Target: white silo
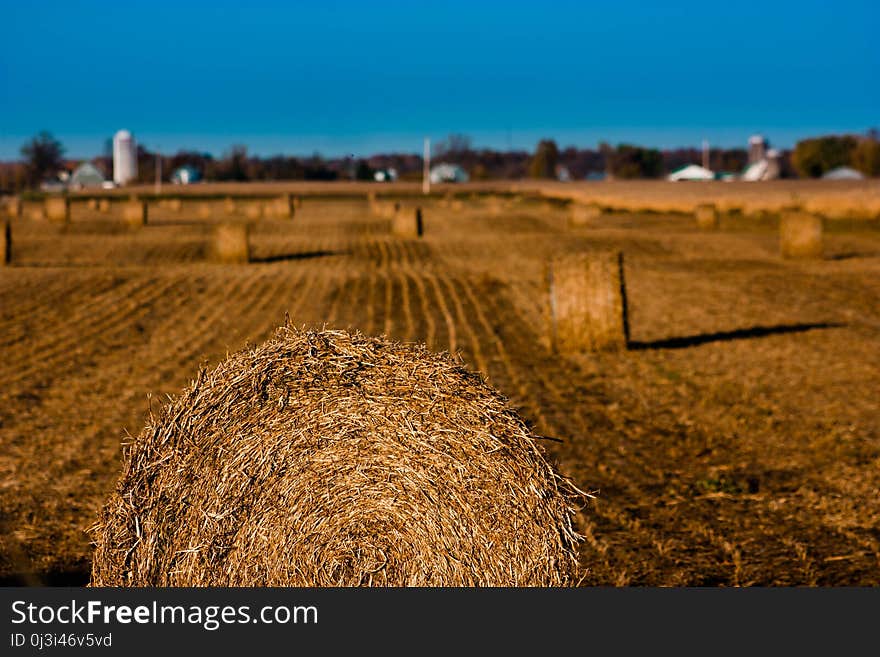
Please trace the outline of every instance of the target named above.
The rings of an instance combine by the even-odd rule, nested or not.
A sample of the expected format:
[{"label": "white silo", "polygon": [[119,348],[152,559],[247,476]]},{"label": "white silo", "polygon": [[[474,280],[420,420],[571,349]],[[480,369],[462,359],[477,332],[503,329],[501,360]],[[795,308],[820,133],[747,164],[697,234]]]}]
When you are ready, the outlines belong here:
[{"label": "white silo", "polygon": [[116,184],[123,185],[137,177],[137,164],[136,145],[133,137],[129,131],[125,130],[120,130],[114,135],[113,142],[113,179]]}]

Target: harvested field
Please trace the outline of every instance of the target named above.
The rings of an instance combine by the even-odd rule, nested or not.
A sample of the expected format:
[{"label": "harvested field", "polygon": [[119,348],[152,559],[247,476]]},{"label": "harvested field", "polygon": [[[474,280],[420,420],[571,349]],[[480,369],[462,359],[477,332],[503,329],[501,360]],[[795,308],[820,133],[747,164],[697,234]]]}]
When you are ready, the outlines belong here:
[{"label": "harvested field", "polygon": [[[562,473],[596,496],[576,517],[578,529],[586,537],[579,554],[585,585],[880,585],[880,417],[877,390],[880,379],[880,226],[876,220],[826,220],[821,259],[783,259],[779,253],[779,216],[720,215],[717,231],[701,231],[691,215],[605,213],[587,226],[570,228],[567,204],[526,198],[511,202],[497,217],[481,201],[461,200],[458,211],[422,198],[426,220],[421,240],[395,239],[389,218],[373,215],[365,198],[305,199],[294,221],[260,217],[251,227],[251,264],[219,265],[209,262],[213,227],[226,220],[223,191],[211,202],[209,217],[199,217],[199,201],[184,200],[180,212],[150,204],[148,224],[140,231],[127,230],[117,203],[105,214],[75,199],[67,225],[31,219],[32,202],[11,222],[15,246],[11,264],[0,272],[0,577],[6,583],[85,584],[92,552],[86,534],[120,474],[122,439],[141,432],[147,412],[190,383],[201,364],[216,365],[231,351],[266,340],[287,312],[296,326],[346,328],[460,353],[469,368],[481,372],[543,436]],[[606,353],[553,353],[545,333],[545,268],[551,257],[596,248],[624,253],[630,336],[629,350]]]}]

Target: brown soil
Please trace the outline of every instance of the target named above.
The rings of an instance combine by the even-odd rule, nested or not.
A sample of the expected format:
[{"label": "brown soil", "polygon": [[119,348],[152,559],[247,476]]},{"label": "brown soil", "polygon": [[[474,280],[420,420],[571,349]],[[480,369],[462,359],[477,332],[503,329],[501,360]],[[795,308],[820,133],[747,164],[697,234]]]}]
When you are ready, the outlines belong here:
[{"label": "brown soil", "polygon": [[[493,217],[482,202],[470,201],[461,213],[426,204],[423,239],[406,241],[389,235],[389,220],[372,217],[365,199],[306,204],[294,220],[261,220],[252,227],[252,264],[218,265],[206,262],[213,223],[225,220],[218,198],[214,217],[199,220],[194,202],[177,213],[151,206],[148,226],[132,231],[114,213],[103,215],[75,202],[68,227],[24,219],[13,220],[13,264],[0,272],[0,582],[78,584],[86,581],[91,550],[85,534],[120,472],[120,440],[142,428],[145,413],[189,382],[202,362],[215,363],[229,351],[267,338],[288,312],[297,326],[351,328],[456,351],[514,403],[544,437],[564,472],[597,496],[580,515],[581,557],[588,584],[713,585],[879,585],[880,577],[880,228],[876,222],[833,222],[826,227],[824,260],[788,261],[778,257],[777,220],[722,216],[718,232],[699,231],[692,216],[607,214],[583,228],[569,229],[565,207],[543,202],[520,202]],[[548,350],[544,324],[544,268],[550,256],[596,247],[620,249],[625,257],[632,345],[625,353],[557,355]]]}]

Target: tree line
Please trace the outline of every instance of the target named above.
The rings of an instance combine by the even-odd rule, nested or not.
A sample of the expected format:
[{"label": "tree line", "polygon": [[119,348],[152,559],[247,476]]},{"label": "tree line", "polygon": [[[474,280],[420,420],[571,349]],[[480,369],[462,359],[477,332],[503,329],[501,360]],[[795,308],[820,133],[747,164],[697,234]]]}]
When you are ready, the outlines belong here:
[{"label": "tree line", "polygon": [[[474,147],[469,136],[454,134],[436,144],[432,156],[434,162],[444,161],[457,164],[467,171],[473,180],[537,178],[582,180],[586,178],[642,179],[659,178],[682,166],[703,161],[701,150],[693,148],[662,150],[629,144],[600,143],[597,149],[569,147],[560,149],[552,138],[540,140],[533,153],[523,150],[503,151]],[[259,157],[248,153],[246,146],[236,145],[217,159],[209,153],[182,151],[172,155],[160,155],[138,146],[138,183],[153,183],[159,157],[164,180],[168,181],[173,171],[182,166],[191,166],[207,181],[333,180],[372,180],[376,171],[394,169],[402,180],[421,180],[423,163],[421,155],[404,153],[378,154],[366,157],[324,158],[317,154],[307,157],[277,156]],[[781,151],[782,177],[816,178],[836,167],[849,166],[868,176],[880,176],[880,132],[873,128],[864,135],[835,135],[804,139],[790,151]],[[20,161],[0,163],[0,191],[13,192],[35,187],[75,163],[65,160],[63,145],[48,132],[41,132],[22,146]],[[709,151],[709,166],[713,171],[741,172],[748,163],[748,154],[745,148],[714,148]],[[112,174],[112,150],[107,148],[104,154],[91,160],[109,178]]]}]

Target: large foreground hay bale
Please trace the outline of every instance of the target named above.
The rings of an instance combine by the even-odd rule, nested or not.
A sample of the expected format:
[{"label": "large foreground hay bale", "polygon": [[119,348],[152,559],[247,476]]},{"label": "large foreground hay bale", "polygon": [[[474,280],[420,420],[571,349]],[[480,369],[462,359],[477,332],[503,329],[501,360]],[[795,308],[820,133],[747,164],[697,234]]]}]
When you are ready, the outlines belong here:
[{"label": "large foreground hay bale", "polygon": [[5,266],[11,263],[12,257],[12,241],[11,226],[9,221],[4,219],[5,220],[0,221],[0,266]]},{"label": "large foreground hay bale", "polygon": [[122,212],[122,217],[124,222],[131,227],[139,228],[147,224],[148,216],[147,202],[137,200],[130,200],[123,205]]},{"label": "large foreground hay bale", "polygon": [[718,228],[719,222],[718,210],[714,204],[701,204],[695,207],[694,213],[697,225],[700,229],[707,230],[713,230]]},{"label": "large foreground hay bale", "polygon": [[415,208],[414,210],[408,211],[403,210],[396,212],[392,219],[391,226],[393,234],[399,237],[410,238],[418,238],[422,236],[423,232],[423,220],[421,208]]},{"label": "large foreground hay bale", "polygon": [[626,349],[628,342],[628,330],[625,285],[623,270],[623,256],[619,252],[597,251],[592,253],[562,256],[551,261],[548,271],[550,306],[551,337],[554,348],[560,351],[592,351]]},{"label": "large foreground hay bale", "polygon": [[579,203],[575,201],[571,203],[569,222],[571,226],[576,227],[586,226],[592,221],[601,218],[603,211],[602,207],[595,203],[585,204]]},{"label": "large foreground hay bale", "polygon": [[537,439],[504,398],[454,362],[449,355],[347,332],[304,332],[282,327],[268,343],[231,355],[214,370],[204,374],[151,421],[127,450],[125,469],[93,532],[96,545],[92,570],[92,585],[167,586],[389,586],[568,585],[576,581],[577,559],[572,519],[579,492],[549,464]]},{"label": "large foreground hay bale", "polygon": [[823,223],[821,217],[802,212],[790,212],[783,215],[780,222],[780,251],[783,257],[802,258],[820,258],[823,253]]},{"label": "large foreground hay bale", "polygon": [[59,197],[49,197],[45,199],[44,206],[46,216],[50,221],[58,223],[68,223],[70,220],[70,202],[67,197],[61,196]]},{"label": "large foreground hay bale", "polygon": [[223,223],[215,226],[212,253],[214,260],[225,263],[247,263],[250,259],[249,236],[249,225],[245,223]]}]

